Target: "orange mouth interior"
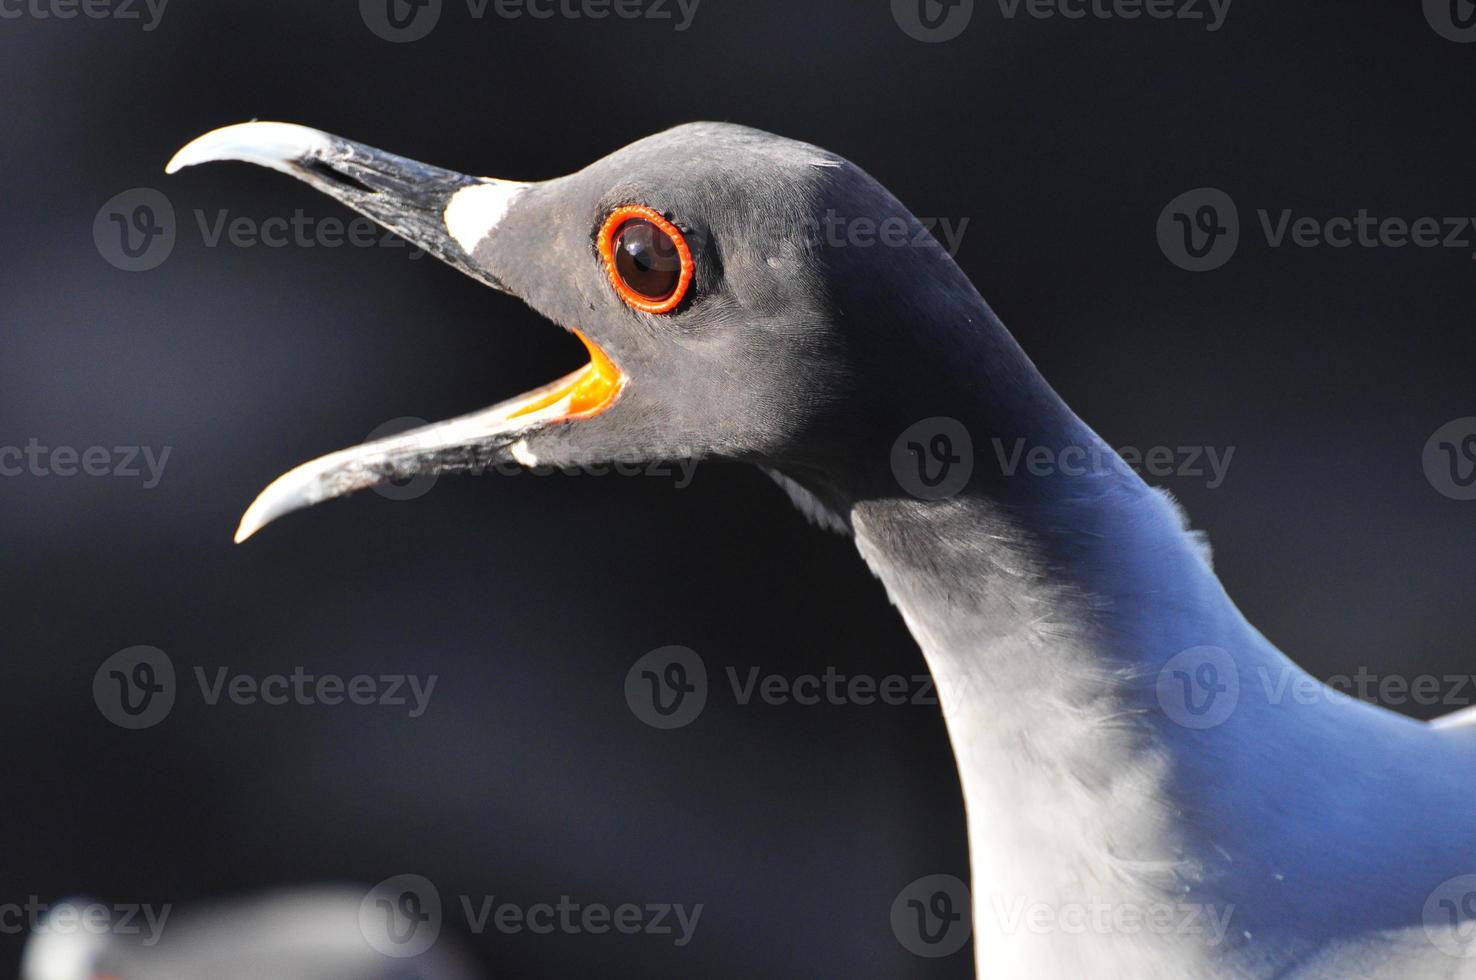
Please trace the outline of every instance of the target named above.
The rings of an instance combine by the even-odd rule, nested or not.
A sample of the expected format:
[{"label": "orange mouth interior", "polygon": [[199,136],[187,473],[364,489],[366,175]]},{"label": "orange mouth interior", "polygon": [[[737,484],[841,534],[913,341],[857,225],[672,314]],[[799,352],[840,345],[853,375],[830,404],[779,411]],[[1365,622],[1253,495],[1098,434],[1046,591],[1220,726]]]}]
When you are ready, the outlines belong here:
[{"label": "orange mouth interior", "polygon": [[601,347],[578,330],[573,329],[590,354],[590,361],[582,368],[540,391],[526,404],[520,406],[508,418],[519,418],[545,410],[562,402],[555,421],[566,421],[589,418],[601,413],[615,401],[626,380],[623,374]]}]

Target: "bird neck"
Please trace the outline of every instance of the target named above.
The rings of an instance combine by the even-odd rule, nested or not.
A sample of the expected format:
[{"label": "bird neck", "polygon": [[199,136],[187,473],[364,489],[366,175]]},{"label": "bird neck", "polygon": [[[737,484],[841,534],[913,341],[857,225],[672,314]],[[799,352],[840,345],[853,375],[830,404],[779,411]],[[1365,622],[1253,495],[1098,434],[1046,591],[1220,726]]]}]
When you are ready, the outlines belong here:
[{"label": "bird neck", "polygon": [[1151,946],[1098,933],[1031,932],[1020,919],[1044,909],[1054,916],[1093,907],[1148,912],[1179,908],[1186,883],[1202,879],[1197,857],[1209,849],[1176,820],[1187,805],[1173,776],[1180,759],[1172,727],[1144,720],[1159,714],[1153,679],[1171,655],[1192,646],[1243,637],[1244,628],[1167,500],[1151,490],[1122,485],[1085,488],[1028,503],[968,494],[933,503],[898,497],[858,500],[849,511],[856,544],[919,642],[936,683],[958,766],[967,811],[977,952],[993,976],[1200,976],[1204,937],[1179,936]]},{"label": "bird neck", "polygon": [[[905,470],[917,455],[858,450],[809,473],[788,473],[842,520],[918,641],[935,680],[959,770],[967,813],[973,884],[975,947],[995,976],[1213,976],[1205,943],[1222,939],[1223,901],[1210,885],[1214,843],[1183,815],[1204,805],[1183,773],[1199,768],[1198,745],[1245,736],[1243,726],[1227,726],[1225,735],[1192,731],[1167,720],[1154,683],[1172,656],[1194,647],[1213,646],[1233,650],[1236,670],[1296,670],[1239,616],[1172,500],[1145,485],[1055,394],[985,309],[989,358],[934,357],[936,373],[919,402],[878,411],[857,446],[889,445],[920,418],[947,417],[973,443],[971,452],[952,446],[974,468],[960,488],[935,500]],[[1031,930],[1020,917],[1090,908],[1180,916],[1188,887],[1205,930],[1143,939],[1118,930]],[[1021,451],[1071,466],[1009,466]]]}]

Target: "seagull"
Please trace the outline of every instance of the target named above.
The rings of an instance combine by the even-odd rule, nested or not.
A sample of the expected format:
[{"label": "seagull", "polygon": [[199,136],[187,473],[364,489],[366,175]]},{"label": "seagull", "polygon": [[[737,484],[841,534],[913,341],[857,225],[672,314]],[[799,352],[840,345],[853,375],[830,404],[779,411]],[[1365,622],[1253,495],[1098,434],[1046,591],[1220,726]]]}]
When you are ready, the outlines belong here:
[{"label": "seagull", "polygon": [[[855,164],[814,146],[732,124],[690,123],[638,141],[568,176],[532,183],[465,176],[298,125],[253,121],[213,131],[182,148],[167,171],[228,159],[269,167],[307,183],[486,285],[516,297],[584,342],[590,360],[571,375],[481,411],[323,456],[271,482],[242,517],[237,542],[288,513],[390,480],[516,464],[568,468],[659,460],[726,459],[764,468],[813,522],[850,537],[914,635],[935,679],[966,802],[975,969],[982,978],[1476,978],[1476,718],[1421,723],[1324,685],[1297,666],[1244,619],[1215,576],[1208,548],[1169,496],[1149,486],[1066,406],[949,255],[899,201]],[[1010,467],[990,446],[1020,446],[1059,465]],[[892,245],[851,233],[894,228]]]},{"label": "seagull", "polygon": [[[152,920],[135,914],[111,915],[106,905],[77,899],[56,903],[27,942],[21,965],[21,980],[477,980],[458,944],[443,936],[412,956],[386,955],[388,933],[377,923],[371,901],[377,892],[340,887],[276,891],[171,915],[172,905],[156,909]],[[98,919],[114,919],[105,929]]]}]

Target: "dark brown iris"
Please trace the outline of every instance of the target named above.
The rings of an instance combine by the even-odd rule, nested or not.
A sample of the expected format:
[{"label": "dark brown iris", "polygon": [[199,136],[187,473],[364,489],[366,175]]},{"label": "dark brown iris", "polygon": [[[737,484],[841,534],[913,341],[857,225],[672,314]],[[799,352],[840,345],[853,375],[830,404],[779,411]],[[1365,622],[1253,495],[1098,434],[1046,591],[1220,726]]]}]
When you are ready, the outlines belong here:
[{"label": "dark brown iris", "polygon": [[681,260],[676,244],[671,237],[650,221],[637,218],[625,222],[616,232],[613,248],[615,270],[624,284],[635,293],[652,300],[662,300],[672,296],[679,284],[682,270]]}]

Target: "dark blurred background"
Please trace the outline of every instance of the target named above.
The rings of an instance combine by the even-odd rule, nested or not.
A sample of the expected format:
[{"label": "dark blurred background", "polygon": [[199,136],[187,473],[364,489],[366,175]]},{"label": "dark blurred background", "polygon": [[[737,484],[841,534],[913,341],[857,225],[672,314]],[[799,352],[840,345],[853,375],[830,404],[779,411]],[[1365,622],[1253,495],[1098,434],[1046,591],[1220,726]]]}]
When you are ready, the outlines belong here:
[{"label": "dark blurred background", "polygon": [[[1234,2],[1215,32],[1202,21],[1009,18],[983,0],[957,39],[924,44],[901,29],[887,0],[704,0],[683,31],[671,20],[472,19],[463,0],[447,0],[437,30],[415,43],[388,43],[370,30],[353,2],[172,2],[160,20],[0,18],[0,445],[171,447],[163,479],[0,477],[0,598],[5,614],[0,904],[86,893],[114,902],[191,903],[281,884],[426,875],[446,897],[704,904],[694,941],[678,949],[669,937],[461,934],[488,970],[507,977],[968,977],[969,952],[934,961],[909,955],[887,926],[892,898],[919,875],[967,872],[960,792],[936,707],[737,705],[723,669],[783,673],[916,674],[922,657],[848,541],[811,530],[764,475],[737,466],[703,465],[688,488],[658,478],[450,478],[408,503],[368,494],[283,521],[241,548],[229,542],[239,514],[269,479],[396,418],[458,415],[545,381],[581,362],[577,343],[518,304],[404,248],[207,247],[196,219],[349,215],[297,182],[245,165],[162,174],[175,149],[209,128],[254,117],[297,121],[464,172],[530,179],[570,172],[638,137],[689,119],[733,120],[817,143],[857,161],[920,215],[969,221],[957,259],[1066,399],[1114,445],[1235,447],[1226,479],[1161,478],[1213,542],[1220,576],[1252,621],[1314,674],[1463,675],[1476,670],[1476,504],[1437,493],[1421,466],[1425,443],[1441,425],[1476,413],[1476,232],[1464,248],[1270,248],[1255,214],[1475,216],[1476,47],[1441,36],[1415,1]],[[413,673],[441,678],[425,716],[383,706],[208,706],[193,688],[194,667],[263,675],[301,668],[316,674]],[[179,703],[158,727],[126,732],[104,719],[90,692],[103,659],[138,643],[166,650],[183,677]],[[624,676],[637,657],[669,643],[696,649],[715,681],[702,717],[674,732],[648,727],[626,706]],[[1168,262],[1154,235],[1159,212],[1180,193],[1209,185],[1238,202],[1243,240],[1225,267],[1195,275]],[[121,272],[94,245],[93,221],[110,197],[140,186],[163,191],[177,213],[174,252],[152,272]],[[22,942],[3,936],[0,974],[11,972]],[[1402,706],[1424,717],[1460,706]]]}]

